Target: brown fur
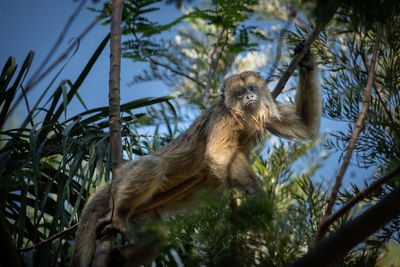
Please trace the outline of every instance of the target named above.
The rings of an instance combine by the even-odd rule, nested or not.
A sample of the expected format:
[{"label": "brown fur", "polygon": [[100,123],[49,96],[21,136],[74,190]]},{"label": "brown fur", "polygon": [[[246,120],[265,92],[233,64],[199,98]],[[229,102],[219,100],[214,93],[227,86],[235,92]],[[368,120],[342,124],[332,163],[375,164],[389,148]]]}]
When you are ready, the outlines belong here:
[{"label": "brown fur", "polygon": [[[226,78],[222,88],[223,97],[198,117],[188,129],[170,143],[151,155],[127,163],[120,167],[117,174],[119,178],[113,186],[115,209],[112,226],[123,232],[129,231],[130,226],[138,226],[149,218],[156,217],[181,207],[190,206],[193,194],[203,188],[214,188],[221,189],[235,187],[250,195],[264,192],[246,157],[249,145],[257,141],[258,136],[268,130],[277,135],[289,138],[312,139],[318,134],[321,111],[321,99],[316,67],[312,68],[301,68],[299,86],[295,100],[295,107],[275,103],[259,74],[252,72],[246,72]],[[88,266],[92,256],[95,238],[95,230],[98,223],[111,218],[111,213],[109,209],[107,189],[102,189],[90,198],[83,212],[80,225],[76,236],[72,262],[74,266]],[[257,99],[247,106],[245,106],[246,99]],[[256,90],[252,93],[249,91],[251,87]],[[239,95],[240,90],[247,92]]]}]

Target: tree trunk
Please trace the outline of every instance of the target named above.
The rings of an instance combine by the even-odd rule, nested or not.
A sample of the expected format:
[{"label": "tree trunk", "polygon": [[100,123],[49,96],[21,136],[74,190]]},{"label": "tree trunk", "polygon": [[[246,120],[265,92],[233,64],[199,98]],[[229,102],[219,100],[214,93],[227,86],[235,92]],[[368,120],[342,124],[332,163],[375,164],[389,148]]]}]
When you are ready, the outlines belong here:
[{"label": "tree trunk", "polygon": [[[111,30],[110,51],[110,62],[109,85],[109,122],[111,149],[111,161],[113,177],[113,182],[117,179],[115,170],[122,164],[122,142],[121,131],[120,108],[120,76],[121,54],[121,29],[122,13],[124,0],[113,0],[112,5]],[[111,252],[115,239],[115,232],[109,232],[101,238],[97,247],[93,261],[93,266],[108,266]]]}]

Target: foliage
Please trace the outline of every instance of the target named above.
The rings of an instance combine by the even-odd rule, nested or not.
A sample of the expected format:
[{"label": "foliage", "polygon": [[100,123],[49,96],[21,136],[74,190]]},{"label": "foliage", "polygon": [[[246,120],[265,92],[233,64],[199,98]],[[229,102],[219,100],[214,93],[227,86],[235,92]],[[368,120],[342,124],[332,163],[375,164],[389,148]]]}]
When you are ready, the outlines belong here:
[{"label": "foliage", "polygon": [[[376,71],[377,77],[372,94],[365,127],[356,146],[357,158],[357,163],[364,167],[372,165],[388,165],[389,169],[399,158],[399,123],[398,119],[400,115],[398,108],[400,97],[397,82],[399,78],[397,69],[400,63],[394,55],[398,53],[400,48],[398,40],[391,37],[398,34],[394,27],[400,23],[399,16],[395,15],[385,29],[388,37],[382,44],[379,54],[379,64]],[[323,89],[327,90],[324,113],[329,118],[345,121],[354,121],[359,112],[367,77],[366,72],[366,67],[369,50],[374,39],[373,30],[365,32],[360,28],[356,28],[349,22],[340,29],[335,29],[338,33],[336,38],[326,38],[320,46],[323,63],[328,67]],[[328,143],[329,148],[335,148],[341,151],[348,142],[353,128],[349,123],[347,131],[339,131]],[[385,144],[394,144],[389,147]],[[339,56],[335,56],[338,52]]]},{"label": "foliage", "polygon": [[[259,29],[253,25],[244,24],[253,13],[252,8],[256,1],[215,1],[211,8],[197,8],[185,11],[185,14],[169,24],[157,27],[168,29],[180,21],[185,22],[185,26],[177,29],[178,33],[175,39],[167,41],[163,39],[154,42],[152,38],[158,31],[149,32],[147,28],[155,26],[139,15],[156,8],[148,8],[135,13],[131,10],[127,11],[125,29],[132,29],[123,32],[130,37],[133,29],[137,34],[141,33],[140,43],[135,39],[125,41],[123,45],[123,56],[134,60],[143,61],[149,60],[149,57],[157,57],[158,61],[165,64],[180,72],[188,74],[204,84],[209,84],[211,95],[218,95],[219,86],[237,54],[242,52],[256,50],[258,45],[255,40],[267,40],[265,34]],[[205,90],[187,79],[173,72],[166,72],[161,68],[152,63],[150,70],[144,70],[142,75],[135,76],[132,83],[144,82],[156,79],[161,79],[166,82],[169,87],[173,88],[191,103],[199,103],[200,107],[205,108],[198,100],[203,98]],[[214,60],[210,59],[214,56]]]},{"label": "foliage", "polygon": [[[310,179],[321,163],[317,159],[320,152],[310,144],[293,143],[289,145],[280,144],[269,149],[267,158],[259,158],[254,163],[255,170],[262,180],[268,196],[264,197],[248,199],[238,192],[234,191],[216,199],[211,197],[208,205],[190,213],[183,213],[166,221],[170,232],[170,249],[176,252],[180,262],[187,266],[247,266],[252,265],[283,266],[303,253],[321,216],[321,206],[324,202],[324,196],[320,196],[321,184],[315,188]],[[305,157],[311,149],[315,152],[314,166],[299,176],[295,175],[293,171],[293,163]],[[159,257],[156,261],[164,266],[172,266],[168,252]],[[215,192],[208,192],[212,197]]]},{"label": "foliage", "polygon": [[[110,181],[110,146],[107,128],[108,107],[100,107],[85,111],[62,121],[62,115],[67,113],[67,108],[74,95],[79,97],[78,91],[109,39],[108,35],[94,53],[76,81],[63,80],[45,104],[40,104],[41,96],[19,128],[7,128],[11,112],[10,108],[16,99],[17,94],[23,87],[24,78],[28,75],[34,56],[33,51],[28,54],[19,72],[14,58],[10,57],[2,69],[0,80],[1,107],[0,112],[1,119],[0,144],[0,182],[2,213],[8,219],[9,227],[16,246],[20,248],[37,243],[76,223],[86,198],[92,192],[93,188]],[[133,114],[132,110],[163,102],[168,103],[168,109],[163,108],[166,121],[170,116],[169,110],[176,111],[169,102],[173,96],[155,98],[146,98],[133,101],[121,105],[121,110],[129,115],[123,116],[125,132],[124,131],[125,146],[131,156],[145,153],[143,147],[153,146],[145,137],[143,141],[132,132],[132,125],[145,122],[157,123],[144,113]],[[72,231],[60,239],[23,254],[28,265],[43,266],[56,266],[68,262],[71,241],[74,237]]]},{"label": "foliage", "polygon": [[[316,44],[322,65],[326,66],[323,74],[324,104],[324,114],[327,118],[347,124],[342,130],[335,131],[326,143],[326,148],[331,151],[335,150],[344,153],[351,137],[354,126],[354,122],[360,113],[362,101],[367,82],[367,71],[376,35],[377,24],[381,23],[384,28],[385,36],[380,45],[378,56],[378,64],[375,71],[376,77],[369,102],[369,106],[360,137],[354,148],[355,157],[352,162],[362,168],[374,168],[378,170],[376,176],[383,174],[399,164],[399,113],[400,97],[399,93],[398,76],[399,63],[397,55],[400,51],[400,44],[398,39],[400,18],[397,11],[400,7],[399,2],[387,1],[349,1],[343,2],[335,19],[328,27],[323,37]],[[369,239],[365,243],[346,257],[343,263],[353,264],[357,261],[374,265],[378,257],[378,249],[389,240],[399,241],[398,230],[400,225],[397,217]],[[368,197],[348,215],[343,220],[349,219],[361,209],[365,209],[383,197],[399,183],[393,181]],[[351,190],[343,190],[341,202],[345,202],[361,190],[361,186],[353,185]],[[365,181],[364,188],[369,182]]]},{"label": "foliage", "polygon": [[[255,70],[268,77],[268,82],[275,83],[287,65],[291,53],[281,47],[292,46],[309,33],[318,19],[339,6],[339,11],[312,47],[323,70],[321,75],[324,95],[324,118],[348,124],[347,128],[333,132],[326,141],[322,139],[308,143],[281,140],[267,136],[268,145],[253,148],[250,154],[254,170],[262,182],[268,198],[248,199],[238,191],[232,191],[220,196],[212,191],[199,192],[197,197],[209,199],[208,204],[188,213],[180,213],[165,220],[169,234],[168,249],[152,262],[157,266],[225,266],[283,266],[306,252],[323,214],[330,184],[328,178],[318,170],[326,165],[326,150],[344,152],[351,136],[353,124],[359,113],[366,84],[368,62],[375,37],[377,23],[384,23],[385,35],[378,57],[377,75],[366,120],[359,140],[355,147],[356,157],[352,162],[360,167],[371,167],[378,170],[377,177],[400,162],[399,57],[400,50],[398,4],[386,1],[332,1],[323,9],[320,1],[251,1],[215,0],[183,11],[183,15],[166,24],[150,20],[148,15],[159,10],[162,1],[152,0],[137,1],[127,0],[124,5],[123,22],[123,56],[134,61],[149,62],[149,68],[133,78],[132,84],[159,79],[178,94],[178,99],[171,103],[174,96],[140,99],[121,105],[123,125],[122,132],[125,159],[130,159],[156,150],[184,130],[197,113],[217,99],[221,83],[226,75],[245,70]],[[76,81],[64,80],[54,89],[53,82],[61,73],[61,69],[19,127],[10,127],[12,118],[10,109],[18,93],[23,94],[24,79],[28,74],[34,53],[30,53],[19,70],[12,56],[3,66],[0,81],[0,199],[15,245],[19,248],[35,244],[73,224],[77,221],[86,198],[96,187],[110,180],[110,165],[108,127],[108,107],[98,107],[68,118],[67,110],[73,97],[80,99],[78,92],[108,40],[108,35],[95,52]],[[336,266],[371,266],[395,261],[394,255],[398,249],[400,222],[398,217],[342,259]],[[63,266],[68,262],[73,236],[73,232],[28,252],[21,252],[29,266]],[[393,181],[366,198],[331,226],[330,233],[381,198],[398,182]],[[343,204],[371,181],[366,180],[342,191],[336,204]],[[97,10],[105,25],[109,23],[111,3],[106,1],[102,10]],[[393,10],[380,19],[378,15],[386,10],[374,7],[393,3]],[[42,100],[48,90],[54,90],[51,96],[43,105]],[[173,39],[164,39],[172,29],[178,33]],[[285,100],[291,101],[293,93],[284,95]],[[317,17],[311,12],[311,4],[316,7]],[[141,134],[143,129],[154,134],[148,135]],[[273,65],[267,70],[265,66],[273,60]],[[389,239],[392,243],[382,246]],[[313,21],[309,26],[304,21]],[[289,32],[288,37],[279,37]],[[138,235],[147,235],[139,231]]]},{"label": "foliage", "polygon": [[[372,22],[365,27],[365,21],[361,20],[362,12],[357,13],[356,6],[345,5],[341,2],[341,7],[333,22],[329,24],[321,39],[313,45],[318,59],[324,69],[322,74],[324,94],[324,116],[329,119],[348,122],[348,131],[335,131],[324,145],[328,150],[345,151],[352,132],[352,123],[357,117],[361,107],[362,96],[366,86],[367,73],[366,68],[374,40],[376,21],[383,22],[370,17]],[[378,169],[389,170],[398,163],[398,157],[396,153],[398,138],[398,94],[396,70],[398,66],[396,59],[398,27],[393,27],[397,22],[397,16],[395,12],[393,17],[386,20],[386,38],[381,47],[375,90],[372,96],[366,122],[359,141],[355,148],[357,164],[361,167],[373,166]],[[273,234],[290,232],[290,229],[300,229],[298,234],[284,242],[282,246],[274,241],[282,240],[277,235],[269,239],[271,254],[259,252],[261,258],[253,257],[254,262],[246,262],[247,265],[257,264],[264,260],[270,266],[280,266],[305,252],[323,214],[327,185],[310,182],[309,178],[298,181],[302,194],[296,196],[296,191],[282,192],[285,196],[290,195],[294,205],[290,207],[290,216],[273,216],[272,225],[276,224],[284,230],[280,232],[275,228],[271,228]],[[218,35],[225,28],[207,24],[207,17],[192,19],[189,12],[189,17],[184,20],[190,23],[188,29],[178,29],[179,34],[175,40],[163,43],[162,47],[167,47],[166,54],[158,57],[165,58],[178,69],[187,73],[194,73],[196,77],[206,83],[208,70],[210,66],[210,58],[213,52],[209,47],[218,48]],[[205,240],[197,246],[195,242],[196,238],[203,238],[201,230],[205,223],[201,218],[208,218],[209,210],[194,215],[194,221],[198,223],[187,241],[189,230],[185,227],[192,224],[191,217],[181,225],[181,248],[172,247],[182,256],[183,263],[192,260],[214,266],[218,260],[215,255],[223,256],[227,249],[226,241],[213,240],[212,245],[220,244],[218,248],[207,246]],[[362,264],[374,264],[377,259],[377,252],[382,243],[390,239],[397,239],[396,231],[399,227],[395,219],[379,233],[368,240],[362,247],[355,250],[339,263],[343,266]],[[171,74],[153,66],[150,71],[145,71],[143,75],[135,77],[134,82],[141,82],[159,78],[168,85],[177,89],[189,102],[199,103],[198,99],[202,98],[203,90],[191,82],[181,78],[171,78]],[[221,64],[217,65],[218,75],[212,79],[211,93],[217,94],[218,84],[229,71],[238,56],[254,49],[250,46],[242,46],[246,49],[229,52],[230,47],[226,45],[221,50]],[[362,209],[366,208],[390,190],[390,185],[367,199],[349,212],[331,227],[331,232],[342,223],[350,219]],[[297,26],[290,34],[287,42],[293,44],[306,37],[311,28]],[[226,213],[227,205],[213,212],[218,212],[227,225],[225,229],[218,228],[218,232],[225,232],[224,236],[233,238],[229,222],[229,216],[221,216]],[[246,41],[260,44],[267,39],[264,35],[250,34],[263,32],[256,27],[251,27]],[[343,203],[362,189],[354,184],[352,190],[343,192],[338,202]],[[240,39],[231,34],[227,40],[231,44]],[[270,13],[263,11],[259,16],[270,16],[280,12]],[[202,254],[193,254],[192,250],[205,252]],[[287,222],[294,222],[289,227],[283,227]],[[277,153],[278,158],[286,154],[284,153]],[[206,235],[218,237],[219,233]],[[304,14],[310,15],[309,10],[304,10]],[[248,21],[240,23],[249,26]],[[280,70],[273,77],[279,77]],[[242,239],[241,244],[248,242]],[[251,16],[257,16],[253,11]],[[260,240],[266,240],[264,235]],[[261,10],[255,7],[253,10]]]},{"label": "foliage", "polygon": [[357,24],[361,27],[371,30],[378,23],[389,25],[392,21],[391,18],[399,13],[400,9],[400,6],[396,0],[383,0],[379,1],[373,0],[336,0],[327,2],[319,0],[306,0],[303,2],[310,2],[314,5],[313,10],[313,15],[318,20],[323,22],[326,18],[330,18],[333,13],[339,8],[338,13],[346,17],[351,18],[352,22]]}]

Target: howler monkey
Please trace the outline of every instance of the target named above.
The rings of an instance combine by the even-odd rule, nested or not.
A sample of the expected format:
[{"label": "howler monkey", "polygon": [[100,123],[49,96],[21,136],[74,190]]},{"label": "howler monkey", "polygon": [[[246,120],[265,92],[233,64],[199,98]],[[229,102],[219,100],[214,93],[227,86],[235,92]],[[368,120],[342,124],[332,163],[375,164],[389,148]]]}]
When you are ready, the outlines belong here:
[{"label": "howler monkey", "polygon": [[[112,186],[105,186],[92,195],[84,208],[76,235],[72,258],[72,266],[89,266],[95,246],[96,230],[100,224],[108,221],[111,226],[126,234],[130,226],[138,227],[147,220],[189,205],[191,197],[194,193],[203,188],[214,188],[221,189],[235,187],[249,195],[264,192],[246,157],[250,145],[258,140],[259,135],[268,131],[276,135],[287,138],[312,139],[318,134],[321,112],[321,98],[317,70],[310,50],[300,63],[300,75],[294,106],[275,102],[266,86],[262,77],[257,73],[248,71],[228,77],[224,82],[221,89],[221,98],[198,117],[188,129],[170,143],[150,155],[144,156],[123,165],[117,171],[118,178]],[[302,43],[294,50],[301,51]]]}]

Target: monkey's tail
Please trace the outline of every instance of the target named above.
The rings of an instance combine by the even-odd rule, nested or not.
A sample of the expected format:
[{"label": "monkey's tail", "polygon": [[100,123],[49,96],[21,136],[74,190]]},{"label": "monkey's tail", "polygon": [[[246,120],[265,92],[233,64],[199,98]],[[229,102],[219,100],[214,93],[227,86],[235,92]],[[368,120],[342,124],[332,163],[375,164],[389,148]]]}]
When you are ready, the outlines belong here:
[{"label": "monkey's tail", "polygon": [[95,248],[96,234],[96,229],[99,224],[100,219],[102,219],[107,215],[108,211],[110,194],[109,195],[110,185],[106,185],[98,190],[97,192],[90,197],[83,210],[76,234],[75,240],[72,252],[71,263],[69,264],[73,267],[86,267],[90,265]]}]

